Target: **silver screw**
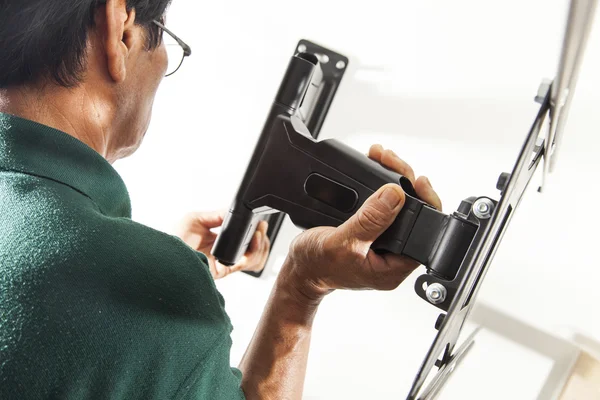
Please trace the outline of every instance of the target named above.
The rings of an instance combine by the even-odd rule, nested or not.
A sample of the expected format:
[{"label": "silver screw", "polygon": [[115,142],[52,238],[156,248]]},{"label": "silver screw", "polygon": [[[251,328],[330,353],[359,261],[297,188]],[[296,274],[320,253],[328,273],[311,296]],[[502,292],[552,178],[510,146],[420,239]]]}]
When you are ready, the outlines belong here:
[{"label": "silver screw", "polygon": [[337,62],[336,67],[341,70],[342,68],[343,70],[346,66],[345,62],[342,60],[341,60]]},{"label": "silver screw", "polygon": [[494,208],[494,204],[491,200],[486,198],[483,198],[476,201],[473,206],[473,212],[476,217],[480,219],[489,219],[491,216]]},{"label": "silver screw", "polygon": [[433,283],[427,287],[426,292],[426,296],[428,300],[433,304],[439,304],[444,302],[446,298],[447,292],[446,288],[442,285],[438,283]]},{"label": "silver screw", "polygon": [[328,55],[318,53],[320,54],[316,54],[317,57],[320,63],[325,64],[327,64],[329,62],[329,58]]},{"label": "silver screw", "polygon": [[298,50],[299,53],[304,53],[307,49],[307,48],[304,44],[300,44],[302,45],[299,45]]}]

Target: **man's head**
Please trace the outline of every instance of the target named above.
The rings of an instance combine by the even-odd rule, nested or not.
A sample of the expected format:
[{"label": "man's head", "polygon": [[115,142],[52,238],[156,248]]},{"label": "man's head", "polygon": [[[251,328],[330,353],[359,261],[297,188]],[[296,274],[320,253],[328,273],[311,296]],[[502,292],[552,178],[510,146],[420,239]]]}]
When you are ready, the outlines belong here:
[{"label": "man's head", "polygon": [[148,127],[154,97],[167,68],[167,54],[162,39],[162,31],[154,21],[163,21],[170,0],[0,0],[0,89],[5,95],[9,110],[19,109],[20,113],[29,114],[35,110],[27,110],[27,105],[39,107],[37,100],[62,103],[49,105],[59,111],[63,106],[82,107],[57,125],[73,125],[74,135],[80,137],[98,134],[80,131],[86,126],[98,125],[96,131],[102,131],[102,137],[89,138],[87,142],[112,160],[129,155],[138,147]]}]

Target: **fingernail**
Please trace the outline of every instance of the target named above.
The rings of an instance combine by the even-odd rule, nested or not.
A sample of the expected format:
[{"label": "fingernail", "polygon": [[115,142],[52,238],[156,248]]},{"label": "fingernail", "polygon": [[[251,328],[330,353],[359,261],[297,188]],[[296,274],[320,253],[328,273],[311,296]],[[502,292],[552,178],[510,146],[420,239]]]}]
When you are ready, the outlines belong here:
[{"label": "fingernail", "polygon": [[397,190],[391,188],[387,188],[382,194],[380,198],[382,202],[388,206],[392,210],[396,208],[400,203],[402,199]]},{"label": "fingernail", "polygon": [[425,179],[428,185],[432,188],[432,185],[428,177],[425,177]]}]

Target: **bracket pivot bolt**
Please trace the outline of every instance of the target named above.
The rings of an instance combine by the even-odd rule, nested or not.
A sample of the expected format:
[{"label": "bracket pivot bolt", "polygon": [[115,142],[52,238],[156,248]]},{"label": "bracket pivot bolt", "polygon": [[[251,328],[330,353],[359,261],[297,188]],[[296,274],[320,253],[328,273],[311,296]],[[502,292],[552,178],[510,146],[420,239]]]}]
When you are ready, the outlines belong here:
[{"label": "bracket pivot bolt", "polygon": [[446,288],[442,285],[438,283],[433,283],[427,287],[426,292],[426,296],[429,302],[433,304],[440,304],[444,302],[446,298],[447,294]]},{"label": "bracket pivot bolt", "polygon": [[473,206],[473,212],[476,217],[480,219],[489,219],[492,214],[494,209],[494,205],[491,199],[483,198],[476,201]]}]

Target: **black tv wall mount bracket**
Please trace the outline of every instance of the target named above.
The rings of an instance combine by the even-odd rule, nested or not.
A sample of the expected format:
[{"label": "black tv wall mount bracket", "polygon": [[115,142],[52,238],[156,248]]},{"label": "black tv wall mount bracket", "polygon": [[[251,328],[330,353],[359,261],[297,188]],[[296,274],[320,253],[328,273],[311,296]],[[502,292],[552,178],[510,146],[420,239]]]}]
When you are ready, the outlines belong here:
[{"label": "black tv wall mount bracket", "polygon": [[[511,172],[501,174],[497,181],[500,199],[484,195],[465,198],[452,214],[444,214],[419,199],[408,179],[382,166],[355,150],[334,139],[318,140],[318,136],[349,63],[347,57],[307,40],[300,41],[295,49],[244,176],[211,253],[223,264],[232,265],[244,254],[260,220],[269,221],[268,236],[274,243],[286,214],[298,228],[307,229],[318,226],[338,226],[354,214],[367,198],[383,185],[392,182],[401,185],[406,194],[406,203],[395,222],[372,246],[374,251],[401,254],[420,262],[427,272],[417,278],[414,289],[418,296],[442,311],[434,326],[438,332],[415,378],[406,400],[422,400],[435,398],[452,372],[473,345],[476,331],[458,346],[460,335],[469,316],[493,258],[538,166],[544,161],[544,178],[553,169],[598,0],[571,0],[562,52],[556,79],[542,83],[535,97],[540,106]],[[549,128],[545,136],[541,132],[547,121]]]}]

